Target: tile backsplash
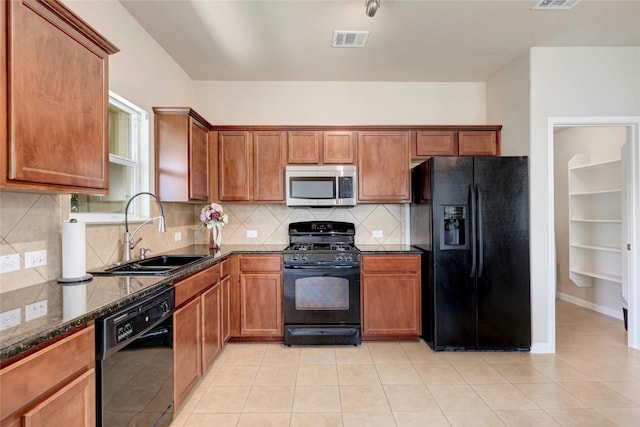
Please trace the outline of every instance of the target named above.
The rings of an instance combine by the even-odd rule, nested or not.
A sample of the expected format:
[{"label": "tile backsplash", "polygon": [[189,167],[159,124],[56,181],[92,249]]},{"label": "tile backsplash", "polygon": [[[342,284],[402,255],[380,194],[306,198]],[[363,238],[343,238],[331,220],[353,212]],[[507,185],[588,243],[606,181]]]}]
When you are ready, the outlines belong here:
[{"label": "tile backsplash", "polygon": [[[258,205],[224,204],[224,212],[229,215],[229,222],[222,230],[222,244],[281,244],[284,248],[288,242],[288,224],[292,222],[315,220],[326,220],[352,222],[356,227],[356,245],[383,244],[400,244],[409,243],[406,234],[406,220],[408,205],[396,204],[361,204],[351,208],[290,208],[284,205]],[[257,238],[247,238],[247,231],[257,231]],[[382,232],[383,237],[372,238],[373,230]]]},{"label": "tile backsplash", "polygon": [[[61,277],[62,252],[61,237],[62,223],[68,219],[68,196],[47,194],[15,192],[2,190],[0,194],[0,255],[20,254],[20,270],[0,275],[0,294]],[[408,244],[407,227],[407,217],[408,205],[396,204],[361,204],[352,208],[289,208],[283,205],[222,204],[230,222],[222,230],[222,244],[260,245],[265,244],[286,246],[288,242],[287,230],[290,222],[313,220],[328,220],[354,222],[356,228],[356,245],[383,244]],[[155,223],[146,225],[135,235],[143,238],[132,254],[136,258],[140,247],[152,249],[151,255],[194,244],[205,244],[208,240],[207,230],[199,222],[199,213],[204,204],[163,203],[166,219],[167,233],[158,233]],[[123,259],[124,224],[88,224],[86,228],[86,268],[90,269],[113,263]],[[47,262],[46,266],[24,269],[24,253],[43,249],[47,250]],[[255,231],[256,238],[247,238],[247,231]],[[372,237],[373,231],[381,231],[383,237]],[[178,233],[181,240],[175,240]]]}]

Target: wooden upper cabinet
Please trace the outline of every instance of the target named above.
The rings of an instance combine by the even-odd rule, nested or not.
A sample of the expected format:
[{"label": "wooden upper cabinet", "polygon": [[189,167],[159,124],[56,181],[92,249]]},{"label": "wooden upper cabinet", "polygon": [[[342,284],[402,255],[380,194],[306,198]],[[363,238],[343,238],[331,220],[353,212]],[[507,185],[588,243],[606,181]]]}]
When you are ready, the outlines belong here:
[{"label": "wooden upper cabinet", "polygon": [[18,1],[3,2],[0,13],[3,35],[0,39],[0,105],[1,161],[0,186],[43,191],[107,194],[108,188],[108,56],[119,50],[89,26],[59,1]]},{"label": "wooden upper cabinet", "polygon": [[458,133],[458,152],[460,156],[497,156],[500,154],[499,133],[492,131],[462,131]]},{"label": "wooden upper cabinet", "polygon": [[153,107],[154,116],[156,170],[156,186],[160,200],[175,202],[205,202],[209,200],[209,130],[211,125],[193,110],[187,107]]},{"label": "wooden upper cabinet", "polygon": [[351,131],[325,131],[323,134],[323,143],[322,147],[323,163],[326,164],[355,164],[356,160],[356,140],[355,133]]},{"label": "wooden upper cabinet", "polygon": [[253,182],[253,200],[263,202],[283,202],[285,195],[284,169],[286,164],[286,133],[277,131],[254,131],[253,136],[254,170],[255,172]]},{"label": "wooden upper cabinet", "polygon": [[278,131],[265,131],[248,132],[242,131],[218,131],[219,185],[219,197],[221,201],[241,201],[284,202],[284,170],[286,163],[286,133]]},{"label": "wooden upper cabinet", "polygon": [[489,125],[485,126],[477,126],[455,127],[440,129],[421,129],[412,132],[411,158],[417,160],[424,159],[434,156],[500,156],[500,134],[501,126]]},{"label": "wooden upper cabinet", "polygon": [[355,164],[356,154],[356,140],[354,131],[288,131],[288,153],[287,164]]},{"label": "wooden upper cabinet", "polygon": [[410,201],[410,162],[409,131],[360,131],[357,136],[358,166],[358,200],[362,202],[381,202],[398,203]]},{"label": "wooden upper cabinet", "polygon": [[287,163],[292,164],[321,164],[321,154],[320,147],[322,135],[322,132],[312,131],[288,131],[288,156]]},{"label": "wooden upper cabinet", "polygon": [[458,154],[457,137],[457,133],[453,131],[415,131],[415,141],[412,145],[412,158],[417,158],[435,156],[455,156]]},{"label": "wooden upper cabinet", "polygon": [[250,184],[253,176],[252,163],[252,136],[251,132],[239,131],[220,131],[218,134],[218,154],[219,165],[218,169],[219,197],[220,201],[251,201],[250,188]]}]

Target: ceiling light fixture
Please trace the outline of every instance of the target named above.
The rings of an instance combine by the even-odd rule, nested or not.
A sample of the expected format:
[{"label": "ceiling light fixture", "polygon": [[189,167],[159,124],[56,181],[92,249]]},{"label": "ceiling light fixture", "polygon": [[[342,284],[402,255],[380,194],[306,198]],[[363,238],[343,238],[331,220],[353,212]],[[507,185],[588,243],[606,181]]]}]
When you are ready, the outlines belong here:
[{"label": "ceiling light fixture", "polygon": [[369,17],[373,17],[377,11],[380,7],[380,0],[365,0],[366,14]]}]

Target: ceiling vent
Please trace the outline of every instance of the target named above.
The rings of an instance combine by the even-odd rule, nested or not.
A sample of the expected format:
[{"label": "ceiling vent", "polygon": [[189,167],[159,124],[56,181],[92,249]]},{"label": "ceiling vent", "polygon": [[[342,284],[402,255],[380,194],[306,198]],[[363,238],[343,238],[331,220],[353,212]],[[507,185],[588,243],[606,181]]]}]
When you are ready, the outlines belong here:
[{"label": "ceiling vent", "polygon": [[333,38],[333,47],[346,48],[362,48],[365,46],[369,33],[368,31],[334,31]]},{"label": "ceiling vent", "polygon": [[546,10],[567,10],[572,8],[582,0],[539,0],[531,9]]}]

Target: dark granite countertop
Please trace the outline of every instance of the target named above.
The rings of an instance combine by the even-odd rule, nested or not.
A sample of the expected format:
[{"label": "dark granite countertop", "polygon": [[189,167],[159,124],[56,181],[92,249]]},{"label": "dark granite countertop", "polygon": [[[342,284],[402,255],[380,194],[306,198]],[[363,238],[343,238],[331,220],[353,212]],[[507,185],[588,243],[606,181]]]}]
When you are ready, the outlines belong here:
[{"label": "dark granite countertop", "polygon": [[421,254],[422,252],[420,249],[409,245],[358,245],[358,250],[359,248],[362,254],[398,254],[402,253],[409,254]]},{"label": "dark granite countertop", "polygon": [[[61,284],[56,281],[51,281],[2,294],[0,305],[0,312],[19,308],[21,322],[17,326],[0,331],[0,363],[4,363],[40,346],[118,308],[135,301],[164,286],[170,286],[176,281],[193,274],[216,263],[232,254],[281,254],[285,248],[281,245],[226,245],[214,252],[205,245],[194,245],[167,252],[171,254],[205,254],[210,255],[192,267],[168,276],[94,276],[92,280],[73,284]],[[421,253],[420,250],[406,245],[368,245],[358,248],[365,254]],[[45,314],[33,319],[29,310],[35,302],[41,307],[46,306]]]}]

